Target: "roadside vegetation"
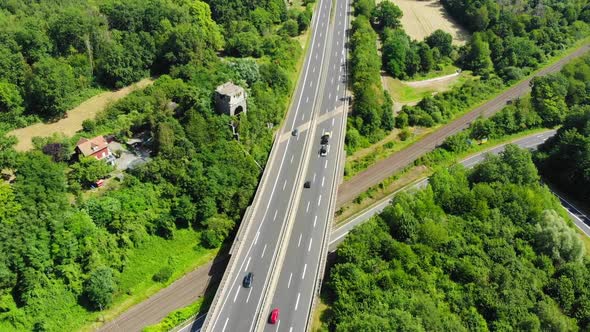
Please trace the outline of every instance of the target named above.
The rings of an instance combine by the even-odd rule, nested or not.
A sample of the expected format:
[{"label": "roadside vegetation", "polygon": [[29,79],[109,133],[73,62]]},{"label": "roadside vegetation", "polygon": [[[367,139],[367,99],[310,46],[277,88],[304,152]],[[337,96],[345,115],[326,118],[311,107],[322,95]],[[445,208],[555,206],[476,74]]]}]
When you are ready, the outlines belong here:
[{"label": "roadside vegetation", "polygon": [[[557,185],[559,189],[586,203],[590,201],[590,72],[590,55],[566,67],[560,75],[540,86],[546,94],[551,94],[554,98],[541,100],[536,103],[545,110],[552,120],[564,123],[555,137],[544,144],[534,157],[542,175]],[[569,109],[569,112],[563,112],[564,109]]]},{"label": "roadside vegetation", "polygon": [[[84,121],[82,131],[71,137],[61,135],[35,140],[35,150],[28,152],[14,151],[15,137],[0,137],[0,265],[0,331],[28,330],[59,331],[95,327],[105,318],[111,318],[212,257],[238,224],[255,191],[261,171],[257,163],[264,164],[271,146],[274,128],[281,123],[294,85],[292,78],[302,54],[301,45],[295,37],[307,29],[311,18],[311,5],[289,10],[281,0],[260,1],[253,7],[237,2],[230,8],[222,1],[168,0],[135,1],[102,0],[59,5],[49,0],[31,5],[12,0],[0,3],[0,21],[17,23],[1,25],[4,38],[13,38],[14,43],[0,43],[0,55],[10,46],[10,60],[24,58],[22,62],[0,62],[0,68],[7,63],[33,69],[23,82],[1,77],[16,71],[0,70],[0,122],[4,129],[22,125],[12,121],[20,116],[54,117],[62,114],[68,104],[58,97],[84,88],[80,85],[117,87],[154,73],[160,74],[151,87],[134,92],[108,107],[93,120]],[[151,151],[150,161],[108,180],[107,189],[89,191],[89,184],[109,174],[112,169],[102,161],[71,158],[78,138],[108,135],[121,142],[141,134],[146,149]],[[248,111],[235,118],[218,114],[213,106],[213,92],[217,86],[230,80],[245,88],[248,94]],[[31,108],[22,97],[33,90],[31,84],[60,96],[42,93],[35,96],[44,102]],[[238,141],[230,128],[231,122],[239,135]],[[35,29],[24,34],[21,28]]]},{"label": "roadside vegetation", "polygon": [[404,107],[396,120],[396,126],[403,127],[407,125],[433,126],[437,123],[447,122],[457,114],[469,108],[527,76],[553,56],[559,55],[561,51],[571,46],[577,41],[590,35],[590,8],[585,1],[549,1],[541,4],[536,1],[525,1],[510,6],[515,10],[500,10],[500,5],[494,1],[482,2],[445,0],[443,3],[452,16],[465,25],[473,32],[473,36],[466,46],[459,49],[459,58],[457,62],[461,68],[471,70],[481,78],[451,91],[425,98],[415,106]]},{"label": "roadside vegetation", "polygon": [[568,63],[559,73],[536,78],[532,81],[533,85],[530,97],[520,99],[515,101],[490,118],[481,118],[473,122],[467,130],[446,139],[441,148],[423,157],[422,161],[430,165],[434,165],[448,158],[446,153],[461,152],[466,151],[470,145],[485,139],[495,139],[507,135],[511,135],[526,130],[538,128],[551,128],[572,121],[566,120],[569,113],[575,118],[588,109],[588,84],[590,80],[590,54]]},{"label": "roadside vegetation", "polygon": [[327,329],[369,331],[391,330],[438,331],[482,331],[506,329],[576,331],[590,328],[588,280],[590,273],[583,244],[557,200],[548,189],[539,183],[539,176],[529,153],[509,145],[501,156],[491,156],[472,170],[466,170],[460,166],[436,172],[425,190],[397,195],[381,215],[355,229],[338,249],[336,262],[330,273],[325,297],[330,307],[322,317]]},{"label": "roadside vegetation", "polygon": [[[440,167],[448,167],[467,155],[483,150],[495,144],[501,144],[525,135],[563,124],[565,126],[573,121],[567,119],[569,113],[573,119],[579,119],[588,107],[587,86],[590,79],[589,73],[590,55],[586,55],[566,65],[560,73],[539,77],[534,80],[532,95],[514,101],[490,118],[480,118],[475,121],[465,130],[446,139],[439,147],[423,156],[407,169],[391,177],[358,197],[354,201],[344,205],[336,214],[338,221],[350,215],[374,201],[381,199],[411,181],[428,175]],[[382,159],[418,139],[424,135],[417,135],[399,143],[384,143],[357,159],[349,160],[345,169],[346,179],[369,167],[377,160]],[[569,165],[585,165],[584,161],[577,158],[575,163],[558,162],[562,166],[553,169],[560,169]],[[552,176],[568,178],[574,171],[568,168],[571,171],[554,172]],[[572,155],[573,159],[584,154],[581,150]],[[541,165],[540,170],[545,176],[545,169]],[[564,154],[562,158],[570,158]],[[571,187],[565,186],[565,190]]]},{"label": "roadside vegetation", "polygon": [[[491,47],[478,40],[484,32],[477,32],[468,44],[459,48],[447,43],[449,36],[440,31],[427,38],[432,45],[439,45],[431,49],[451,49],[449,60],[470,72],[474,72],[475,76],[463,76],[464,71],[456,81],[442,90],[450,88],[450,91],[435,92],[425,88],[412,88],[385,76],[386,85],[392,84],[395,91],[393,100],[408,98],[404,101],[409,103],[410,99],[419,100],[414,106],[404,105],[395,118],[395,127],[405,133],[419,131],[415,128],[425,127],[434,128],[450,121],[507,88],[511,84],[518,81],[549,60],[551,56],[561,55],[564,48],[574,45],[576,41],[588,35],[578,33],[581,28],[587,29],[587,10],[583,3],[570,8],[577,8],[576,20],[571,23],[564,19],[564,23],[568,28],[560,29],[560,34],[566,34],[561,44],[547,47],[538,35],[542,31],[549,31],[556,28],[550,23],[543,21],[548,25],[536,28],[530,27],[525,35],[540,51],[533,54],[541,54],[538,61],[530,59],[516,63],[512,66],[505,65],[518,60],[506,60],[511,56],[518,59],[532,55],[526,52],[522,54],[512,50],[515,46],[511,44],[493,45],[495,54],[490,53],[473,63],[473,54],[480,54],[479,47]],[[419,139],[419,137],[404,134],[404,138],[389,135],[387,131],[373,132],[367,137],[355,130],[347,130],[346,149],[350,159],[347,159],[346,176],[349,177],[365,169],[380,159],[386,158],[402,146],[406,146]],[[507,12],[500,12],[497,17],[497,21],[486,26],[485,36],[495,36],[500,33],[495,25],[503,20],[516,19],[526,20],[528,16],[503,17]],[[354,153],[360,150],[363,151],[378,141],[380,151],[379,157],[371,156],[357,158]],[[408,75],[402,69],[407,67],[405,61],[414,57],[407,57],[408,52],[403,52],[394,57],[399,60],[395,66],[400,74]],[[489,64],[485,73],[471,65],[476,62]],[[554,15],[564,15],[560,4],[552,3]],[[397,18],[400,13],[396,10],[373,9],[376,13],[389,12]],[[516,31],[508,29],[502,34],[512,36],[517,35]],[[383,68],[387,69],[386,53],[384,44]],[[369,0],[360,1],[364,7],[372,7]],[[404,35],[399,26],[394,31],[398,30],[397,37]],[[380,141],[386,136],[390,140],[385,143]],[[501,51],[506,47],[511,47],[504,52],[498,52],[499,46]],[[517,72],[516,76],[509,74],[513,69]],[[395,52],[399,51],[400,47],[392,47]],[[537,124],[526,124],[524,129]],[[383,2],[377,5],[383,7],[387,2]],[[379,29],[380,24],[374,24],[375,29]],[[496,38],[497,43],[504,43]],[[407,40],[402,38],[405,46]],[[481,135],[477,139],[486,138]],[[396,5],[390,4],[386,8]]]}]

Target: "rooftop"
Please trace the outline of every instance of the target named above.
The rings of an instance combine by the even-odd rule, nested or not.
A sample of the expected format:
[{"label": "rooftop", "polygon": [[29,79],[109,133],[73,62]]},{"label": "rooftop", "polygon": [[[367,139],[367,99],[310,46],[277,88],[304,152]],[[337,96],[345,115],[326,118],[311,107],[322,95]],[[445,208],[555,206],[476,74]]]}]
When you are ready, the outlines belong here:
[{"label": "rooftop", "polygon": [[81,138],[77,143],[77,147],[81,152],[85,156],[89,156],[109,146],[106,140],[103,136],[98,136],[90,139],[85,138]]},{"label": "rooftop", "polygon": [[233,95],[239,92],[243,92],[243,88],[237,85],[236,85],[232,82],[226,82],[216,88],[216,92],[222,95]]}]

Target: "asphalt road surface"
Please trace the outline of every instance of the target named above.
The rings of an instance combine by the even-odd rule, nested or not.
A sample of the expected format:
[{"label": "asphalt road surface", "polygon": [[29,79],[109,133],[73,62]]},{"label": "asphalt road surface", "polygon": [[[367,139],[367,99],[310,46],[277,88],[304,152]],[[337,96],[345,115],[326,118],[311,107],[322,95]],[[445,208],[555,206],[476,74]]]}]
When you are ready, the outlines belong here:
[{"label": "asphalt road surface", "polygon": [[309,319],[314,313],[310,311],[315,292],[319,290],[319,279],[323,274],[325,262],[321,259],[327,256],[329,235],[335,204],[335,194],[343,173],[339,157],[344,158],[343,144],[346,122],[345,76],[346,52],[345,47],[350,8],[350,0],[336,0],[332,12],[333,17],[330,32],[329,53],[324,61],[327,71],[320,107],[320,115],[314,140],[317,151],[322,133],[331,132],[328,156],[322,156],[315,152],[310,157],[305,179],[311,181],[311,187],[304,190],[299,201],[283,261],[275,267],[280,271],[268,295],[271,302],[264,308],[267,314],[276,307],[281,311],[276,325],[264,324],[264,331],[278,331],[299,332],[306,331]]},{"label": "asphalt road surface", "polygon": [[[287,241],[293,221],[294,211],[299,211],[301,202],[311,205],[312,196],[314,208],[318,206],[320,202],[314,198],[320,195],[320,181],[326,181],[325,185],[329,185],[329,171],[333,172],[334,165],[329,165],[330,157],[318,157],[319,144],[321,133],[337,125],[333,120],[337,117],[323,117],[318,106],[330,92],[325,92],[322,96],[322,74],[329,68],[323,68],[330,62],[325,59],[332,59],[327,43],[332,40],[330,33],[330,12],[333,4],[331,0],[320,0],[315,11],[312,24],[312,37],[296,92],[285,123],[275,143],[261,183],[251,208],[252,216],[246,220],[245,229],[237,243],[238,249],[234,252],[217,293],[210,316],[206,318],[204,329],[208,331],[252,331],[259,322],[266,321],[269,312],[262,312],[262,304],[268,289],[272,287],[271,278],[279,260],[282,246]],[[310,189],[303,189],[304,176],[309,177],[305,169],[316,169],[320,161],[324,172],[317,174]],[[248,272],[254,273],[252,288],[243,288],[243,279]],[[339,78],[327,76],[326,82],[335,82]],[[291,135],[294,128],[298,129],[299,135]],[[337,99],[336,93],[331,93],[331,98]],[[323,196],[324,203],[330,197]],[[329,150],[328,156],[336,154]],[[309,160],[313,160],[313,165],[308,165]],[[321,123],[317,119],[325,119]],[[321,220],[317,220],[319,228]]]},{"label": "asphalt road surface", "polygon": [[[381,182],[394,173],[401,170],[412,163],[424,154],[432,150],[442,143],[446,138],[457,133],[466,128],[475,120],[480,116],[489,117],[503,108],[509,100],[518,98],[530,92],[530,80],[526,80],[501,94],[497,97],[439,129],[412,145],[375,164],[364,171],[359,173],[339,187],[337,207],[341,206],[345,203],[351,201],[371,187]],[[590,44],[586,44],[554,64],[539,71],[535,76],[541,76],[559,71],[563,66],[573,59],[581,56],[590,50]]]}]

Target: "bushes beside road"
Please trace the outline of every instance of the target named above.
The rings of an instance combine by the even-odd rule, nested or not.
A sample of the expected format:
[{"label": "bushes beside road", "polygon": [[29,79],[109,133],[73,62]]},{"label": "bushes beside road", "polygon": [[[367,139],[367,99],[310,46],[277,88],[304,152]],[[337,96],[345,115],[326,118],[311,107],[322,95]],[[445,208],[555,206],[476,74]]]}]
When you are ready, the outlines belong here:
[{"label": "bushes beside road", "polygon": [[500,157],[490,157],[471,172],[459,167],[437,172],[431,179],[429,187],[416,193],[400,193],[381,215],[353,230],[337,251],[336,263],[330,272],[326,297],[331,306],[323,316],[328,329],[351,330],[481,331],[507,329],[526,330],[545,330],[554,328],[561,331],[587,330],[590,323],[587,286],[590,274],[582,243],[559,203],[548,190],[538,183],[539,178],[528,152],[510,145]]}]

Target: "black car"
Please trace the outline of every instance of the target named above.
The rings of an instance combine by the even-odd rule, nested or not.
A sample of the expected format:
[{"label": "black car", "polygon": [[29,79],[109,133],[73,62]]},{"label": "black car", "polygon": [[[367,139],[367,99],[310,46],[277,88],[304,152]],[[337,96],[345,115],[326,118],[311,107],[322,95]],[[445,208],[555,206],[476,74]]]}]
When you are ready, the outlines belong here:
[{"label": "black car", "polygon": [[304,184],[304,188],[310,188],[311,184],[311,182],[310,181],[306,181]]},{"label": "black car", "polygon": [[246,288],[250,288],[252,284],[253,280],[253,274],[254,273],[250,272],[244,277],[243,284],[243,286]]},{"label": "black car", "polygon": [[327,145],[322,145],[320,149],[320,156],[322,156],[323,157],[327,155]]}]

